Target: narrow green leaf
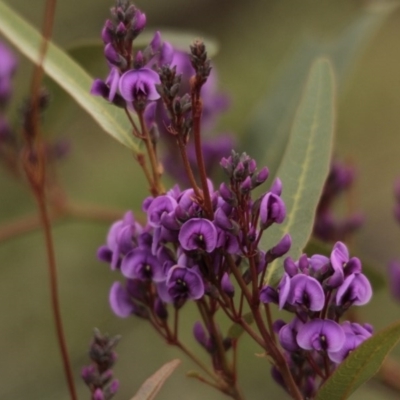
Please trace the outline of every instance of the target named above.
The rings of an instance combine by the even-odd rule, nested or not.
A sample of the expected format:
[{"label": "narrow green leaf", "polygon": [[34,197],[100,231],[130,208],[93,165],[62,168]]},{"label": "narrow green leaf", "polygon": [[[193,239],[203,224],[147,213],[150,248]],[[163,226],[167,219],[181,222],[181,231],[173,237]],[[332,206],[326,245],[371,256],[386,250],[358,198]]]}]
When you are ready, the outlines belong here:
[{"label": "narrow green leaf", "polygon": [[[296,259],[300,256],[302,250],[307,243],[312,231],[316,209],[329,169],[334,129],[334,101],[335,95],[334,78],[331,63],[326,59],[320,58],[313,63],[305,89],[294,122],[288,144],[277,174],[283,183],[283,196],[287,209],[287,215],[283,224],[273,226],[263,235],[262,248],[268,249],[277,243],[285,234],[290,233],[292,240],[292,245],[289,255]],[[266,280],[272,284],[281,274],[281,268],[276,261],[267,270]]]},{"label": "narrow green leaf", "polygon": [[[234,323],[228,330],[227,337],[234,339],[239,339],[239,337],[243,334],[244,330],[242,326],[238,323]],[[249,312],[242,317],[247,324],[252,324],[254,320],[253,313]]]},{"label": "narrow green leaf", "polygon": [[400,5],[395,2],[371,2],[369,7],[365,7],[338,35],[331,40],[316,40],[312,38],[306,38],[302,40],[295,51],[281,67],[273,85],[264,98],[260,102],[254,113],[251,117],[246,135],[243,135],[247,152],[262,164],[268,166],[271,177],[275,176],[283,156],[298,102],[300,98],[304,80],[314,59],[322,54],[328,56],[333,63],[339,90],[343,90],[348,77],[354,69],[357,61],[367,45],[391,12],[392,12]]},{"label": "narrow green leaf", "polygon": [[179,365],[182,362],[178,359],[175,359],[165,364],[155,373],[143,383],[136,394],[131,400],[153,400],[165,382],[172,373]]},{"label": "narrow green leaf", "polygon": [[318,392],[315,400],[345,400],[360,386],[367,381],[377,373],[385,358],[400,339],[400,320],[374,335],[363,343],[349,355],[343,363],[342,362],[332,375],[324,384]]},{"label": "narrow green leaf", "polygon": [[[45,72],[49,76],[69,94],[104,130],[117,140],[135,152],[138,151],[138,145],[133,138],[131,134],[131,126],[123,111],[116,107],[111,105],[101,98],[93,96],[89,93],[92,82],[92,78],[75,62],[64,52],[52,43],[49,43],[48,50],[43,66]],[[27,57],[34,63],[38,63],[39,59],[39,50],[42,38],[41,34],[32,26],[24,20],[3,2],[0,0],[0,32],[22,52]]]},{"label": "narrow green leaf", "polygon": [[[369,280],[375,292],[386,287],[386,281],[383,275],[379,272],[379,267],[375,266],[370,260],[361,259],[362,264],[363,272]],[[330,256],[333,247],[314,238],[312,238],[307,244],[303,252],[309,255],[318,254],[324,255],[328,257]]]}]

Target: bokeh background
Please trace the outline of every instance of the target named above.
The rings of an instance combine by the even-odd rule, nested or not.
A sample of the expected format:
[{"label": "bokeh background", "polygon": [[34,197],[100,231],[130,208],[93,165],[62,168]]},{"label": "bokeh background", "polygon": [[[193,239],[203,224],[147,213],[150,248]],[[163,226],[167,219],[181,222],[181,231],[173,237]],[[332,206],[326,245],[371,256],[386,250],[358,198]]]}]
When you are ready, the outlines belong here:
[{"label": "bokeh background", "polygon": [[[335,151],[339,158],[349,160],[358,168],[358,181],[354,196],[355,207],[366,214],[366,224],[352,242],[353,252],[370,258],[384,274],[388,260],[400,257],[400,229],[392,218],[394,179],[400,175],[400,7],[385,13],[384,3],[350,0],[253,0],[246,2],[235,0],[143,0],[135,2],[147,15],[148,31],[160,27],[194,31],[217,38],[221,50],[215,58],[221,89],[231,96],[232,106],[219,125],[221,130],[235,132],[241,139],[241,148],[251,153],[254,143],[251,134],[252,120],[263,104],[270,104],[272,93],[282,90],[283,99],[277,112],[283,114],[292,107],[290,93],[296,96],[298,82],[311,54],[334,54],[338,59],[338,112]],[[116,278],[105,265],[96,260],[96,249],[104,240],[108,226],[102,223],[67,220],[54,226],[63,318],[80,398],[88,399],[88,392],[79,379],[80,367],[87,362],[86,354],[93,326],[111,334],[121,333],[124,337],[118,347],[119,359],[115,372],[122,382],[117,399],[130,399],[143,380],[164,363],[181,356],[177,351],[167,348],[144,322],[136,319],[117,319],[109,310],[107,298],[110,285]],[[57,348],[50,308],[46,261],[41,232],[37,232],[0,243],[0,399],[68,399]],[[146,186],[128,151],[101,131],[85,113],[55,90],[45,129],[49,135],[66,137],[72,144],[72,153],[59,167],[58,174],[71,198],[81,202],[125,210],[139,210]],[[72,0],[58,2],[53,40],[63,47],[98,36],[112,2],[107,0]],[[259,349],[243,338],[239,355],[241,382],[248,399],[285,399],[285,393],[269,384],[269,367],[266,360],[255,356]],[[1,197],[0,224],[35,212],[34,200],[24,186],[3,173],[0,177]],[[196,368],[184,359],[183,363],[162,390],[159,399],[219,399],[223,396],[186,377],[185,371]],[[379,329],[400,317],[400,306],[392,301],[385,290],[376,294],[371,304],[361,310],[361,315]],[[15,79],[16,92],[9,118],[17,119],[16,108],[27,91],[32,65],[20,55],[20,67]],[[34,25],[39,26],[45,1],[7,0],[9,4]],[[400,398],[396,394],[374,381],[354,395],[353,399]],[[191,327],[195,317],[188,307],[185,334],[190,346],[197,347],[191,336]],[[90,57],[84,61],[91,71],[100,73],[105,70],[100,58]],[[265,145],[255,149],[260,160],[263,150],[272,156],[266,127]],[[400,358],[398,348],[392,354]]]}]

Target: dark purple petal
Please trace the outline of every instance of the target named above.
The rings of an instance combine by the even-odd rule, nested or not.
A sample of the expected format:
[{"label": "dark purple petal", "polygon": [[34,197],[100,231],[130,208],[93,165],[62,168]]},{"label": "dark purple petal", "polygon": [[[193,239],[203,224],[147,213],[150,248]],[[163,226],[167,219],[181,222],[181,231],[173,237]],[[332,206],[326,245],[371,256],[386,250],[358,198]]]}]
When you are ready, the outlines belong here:
[{"label": "dark purple petal", "polygon": [[156,72],[147,68],[143,68],[138,70],[130,70],[124,73],[121,77],[119,81],[119,90],[123,98],[127,101],[131,102],[135,100],[140,96],[142,96],[151,101],[159,99],[160,97],[155,87],[155,85],[160,83],[159,76]]},{"label": "dark purple petal", "polygon": [[298,274],[299,273],[298,266],[293,260],[290,256],[284,259],[284,268],[287,274],[291,277],[292,277]]},{"label": "dark purple petal", "polygon": [[324,273],[324,272],[328,271],[330,263],[329,258],[325,256],[321,255],[313,255],[309,260],[309,264],[311,268],[314,272],[320,272]]},{"label": "dark purple petal", "polygon": [[209,343],[209,338],[202,324],[198,321],[194,324],[193,329],[193,334],[198,343],[202,345],[205,348],[207,348]]},{"label": "dark purple petal", "polygon": [[271,187],[270,192],[278,196],[281,196],[282,192],[282,183],[280,179],[278,178],[276,178],[273,183]]},{"label": "dark purple petal", "polygon": [[90,92],[91,94],[96,96],[100,96],[107,99],[109,96],[110,90],[109,88],[103,80],[99,79],[95,79],[93,82]]},{"label": "dark purple petal", "polygon": [[263,303],[273,303],[278,304],[279,298],[277,290],[270,286],[265,286],[261,289],[260,294],[260,301]]},{"label": "dark purple petal", "polygon": [[194,268],[190,269],[176,265],[169,270],[168,276],[166,281],[169,295],[175,300],[173,301],[179,301],[189,299],[196,300],[201,298],[204,294],[204,286],[203,281],[200,275],[196,272]]},{"label": "dark purple petal", "polygon": [[331,320],[327,320],[315,319],[303,325],[299,330],[297,336],[297,342],[302,349],[309,350],[315,350],[319,351],[324,350],[332,352],[340,351],[345,341],[345,333],[339,324]]},{"label": "dark purple petal", "polygon": [[279,296],[279,308],[282,310],[285,305],[288,299],[288,297],[291,291],[292,281],[288,274],[285,273],[282,278],[279,284],[277,289]]},{"label": "dark purple petal", "polygon": [[230,279],[228,273],[225,272],[223,275],[221,282],[221,287],[224,292],[230,297],[233,297],[235,292],[235,288]]},{"label": "dark purple petal", "polygon": [[97,251],[97,256],[100,261],[105,261],[103,262],[111,263],[112,259],[112,252],[108,247],[103,245],[104,246],[100,246]]},{"label": "dark purple petal", "polygon": [[279,331],[279,341],[283,348],[291,353],[300,349],[296,339],[299,329],[304,325],[296,316],[290,323],[283,326]]},{"label": "dark purple petal", "polygon": [[345,333],[345,341],[342,347],[337,351],[328,351],[328,355],[331,361],[332,361],[338,364],[342,362],[349,354],[352,351],[362,343],[366,338],[349,333]]},{"label": "dark purple petal", "polygon": [[260,206],[260,220],[261,226],[264,230],[273,223],[281,224],[284,220],[286,215],[286,208],[284,203],[282,199],[277,195],[271,192],[269,192],[262,198]]},{"label": "dark purple petal", "polygon": [[120,282],[115,282],[112,286],[110,291],[109,298],[110,305],[113,312],[118,316],[122,318],[125,318],[132,314],[134,310],[134,306],[126,290],[122,286]]},{"label": "dark purple petal", "polygon": [[287,298],[287,300],[290,304],[303,306],[312,311],[320,311],[324,307],[325,301],[325,295],[322,287],[320,283],[314,278],[306,275],[298,274],[291,279],[290,288],[290,292]]},{"label": "dark purple petal", "polygon": [[179,233],[179,242],[183,249],[188,250],[196,250],[200,249],[204,250],[210,254],[216,247],[217,243],[217,230],[213,223],[207,219],[199,218],[194,218],[187,221],[183,224]]},{"label": "dark purple petal", "polygon": [[160,282],[166,279],[161,265],[156,257],[151,254],[149,249],[137,248],[127,254],[122,261],[121,266],[121,271],[124,276],[131,279],[149,280],[153,280],[155,282]]},{"label": "dark purple petal", "polygon": [[166,195],[162,195],[155,198],[150,204],[147,210],[148,219],[149,225],[155,227],[160,226],[161,218],[164,213],[170,213],[175,210],[177,206],[177,202],[172,196]]},{"label": "dark purple petal", "polygon": [[292,243],[292,240],[290,234],[287,234],[283,236],[283,237],[277,245],[272,248],[269,252],[275,257],[281,257],[289,251]]},{"label": "dark purple petal", "polygon": [[348,304],[357,305],[363,305],[369,302],[372,296],[372,288],[370,283],[366,276],[362,274],[350,274],[344,281],[342,285],[338,288],[336,296],[336,305],[344,305]]}]

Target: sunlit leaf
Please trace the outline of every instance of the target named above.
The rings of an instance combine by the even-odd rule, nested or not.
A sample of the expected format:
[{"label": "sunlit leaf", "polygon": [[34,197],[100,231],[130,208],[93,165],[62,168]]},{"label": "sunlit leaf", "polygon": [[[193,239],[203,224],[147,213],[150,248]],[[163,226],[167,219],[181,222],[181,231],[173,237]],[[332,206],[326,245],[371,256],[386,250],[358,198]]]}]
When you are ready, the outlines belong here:
[{"label": "sunlit leaf", "polygon": [[[239,337],[243,334],[244,330],[242,326],[238,323],[234,323],[228,330],[227,337],[231,338],[232,339],[239,339]],[[242,317],[245,322],[249,325],[253,323],[254,319],[253,315],[251,312],[247,313]]]},{"label": "sunlit leaf", "polygon": [[[131,134],[131,126],[123,111],[116,107],[111,105],[101,98],[93,96],[89,93],[93,79],[74,61],[63,51],[52,43],[49,43],[47,55],[43,64],[44,71],[59,85],[108,133],[117,140],[129,148],[134,151],[138,151],[138,146]],[[22,52],[27,57],[36,64],[39,60],[39,50],[41,42],[41,35],[37,30],[24,20],[10,8],[0,0],[0,32]]]},{"label": "sunlit leaf", "polygon": [[[372,286],[374,291],[382,289],[386,287],[386,281],[383,275],[379,271],[379,267],[374,265],[373,263],[368,260],[361,258],[363,273],[367,276]],[[304,251],[307,255],[320,254],[329,257],[333,247],[316,239],[312,238],[307,244]]]},{"label": "sunlit leaf", "polygon": [[327,400],[325,399],[343,400],[347,399],[357,388],[367,381],[377,373],[385,358],[400,339],[400,321],[379,332],[361,344],[358,348],[354,350],[323,385],[316,396],[316,400]]},{"label": "sunlit leaf", "polygon": [[136,394],[131,400],[150,400],[154,399],[157,394],[160,390],[163,385],[168,378],[174,371],[179,365],[182,361],[175,359],[165,364],[154,374],[143,383]]},{"label": "sunlit leaf", "polygon": [[[263,236],[261,245],[263,249],[268,249],[277,243],[285,234],[290,233],[292,240],[292,246],[289,253],[294,259],[298,258],[307,243],[312,231],[316,209],[329,169],[334,129],[334,105],[335,95],[334,78],[331,63],[326,59],[317,59],[312,65],[306,87],[296,114],[284,157],[278,169],[278,175],[283,183],[283,196],[287,209],[287,217],[282,225],[273,225]],[[272,284],[280,276],[281,270],[280,264],[276,262],[267,269],[267,281]]]}]

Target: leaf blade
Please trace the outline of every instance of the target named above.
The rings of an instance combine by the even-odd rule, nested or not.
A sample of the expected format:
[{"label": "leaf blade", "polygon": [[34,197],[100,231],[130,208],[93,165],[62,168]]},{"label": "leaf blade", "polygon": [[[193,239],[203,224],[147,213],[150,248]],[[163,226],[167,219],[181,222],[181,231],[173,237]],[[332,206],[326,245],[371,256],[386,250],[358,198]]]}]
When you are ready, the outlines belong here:
[{"label": "leaf blade", "polygon": [[131,400],[153,400],[165,382],[168,378],[174,371],[178,367],[181,362],[179,359],[175,359],[165,364],[144,382],[141,386],[138,391],[135,395]]},{"label": "leaf blade", "polygon": [[372,377],[377,373],[385,358],[400,339],[400,320],[390,326],[374,335],[363,343],[348,356],[344,362],[339,365],[339,366],[317,393],[316,400],[332,399],[339,400],[347,399],[356,389]]},{"label": "leaf blade", "polygon": [[[279,167],[277,176],[282,180],[284,189],[282,197],[285,202],[288,211],[284,224],[272,226],[269,234],[263,235],[262,246],[268,249],[278,242],[285,234],[290,233],[292,237],[292,246],[288,254],[294,258],[298,258],[307,243],[312,231],[315,214],[324,183],[329,171],[334,129],[334,114],[335,93],[334,78],[331,63],[326,58],[319,58],[312,65],[307,83],[292,127],[289,141],[282,161]],[[280,272],[279,264],[275,262],[268,268],[266,280],[272,284]]]},{"label": "leaf blade", "polygon": [[[49,41],[48,50],[43,65],[45,73],[61,86],[100,126],[104,130],[121,143],[135,152],[139,151],[138,145],[130,133],[132,129],[128,120],[122,110],[108,103],[104,99],[90,95],[90,89],[93,79],[74,61],[63,51]],[[24,54],[28,58],[35,63],[39,63],[39,50],[42,37],[40,33],[32,26],[17,14],[2,1],[0,0],[0,32]]]}]

